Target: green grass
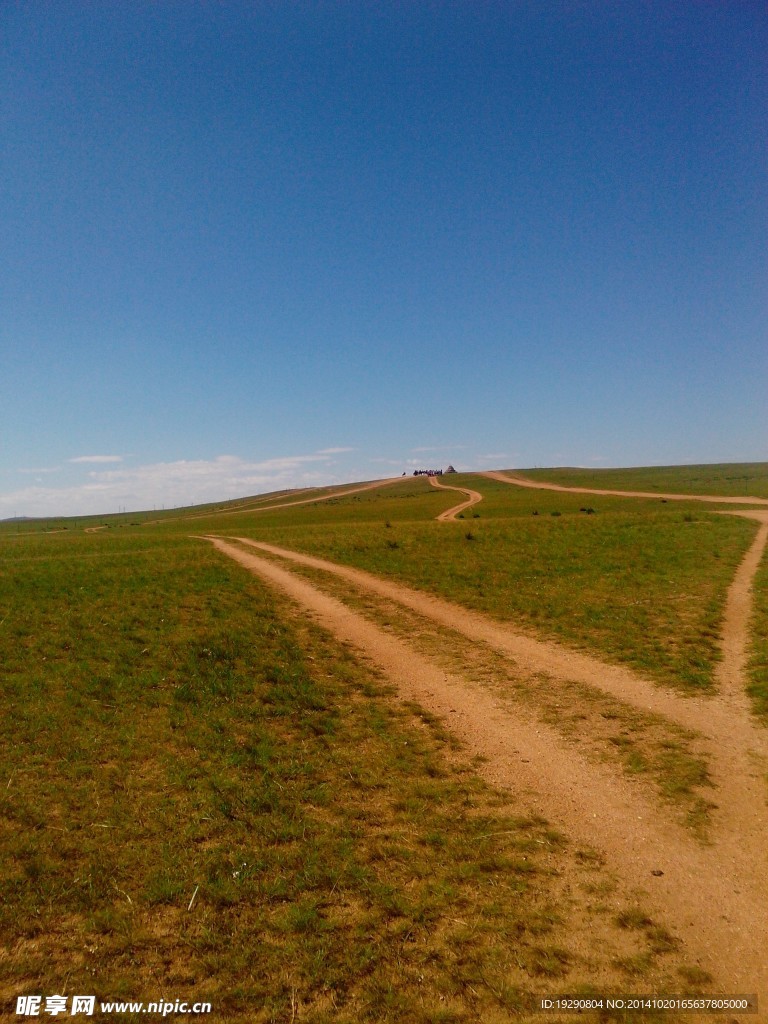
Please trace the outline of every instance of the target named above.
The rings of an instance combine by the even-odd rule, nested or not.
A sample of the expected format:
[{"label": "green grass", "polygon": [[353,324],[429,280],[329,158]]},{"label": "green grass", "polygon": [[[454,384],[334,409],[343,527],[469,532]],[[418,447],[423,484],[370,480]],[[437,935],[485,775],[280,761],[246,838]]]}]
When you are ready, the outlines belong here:
[{"label": "green grass", "polygon": [[[268,512],[260,506],[308,496],[283,493],[195,509],[0,525],[0,658],[2,662],[0,734],[0,1005],[26,993],[89,992],[106,999],[210,998],[217,1021],[506,1021],[523,1014],[533,993],[587,990],[598,979],[616,990],[701,988],[707,981],[681,959],[663,926],[625,897],[592,853],[574,848],[523,806],[481,784],[469,759],[430,714],[396,705],[377,677],[242,570],[187,533],[218,532],[262,538],[371,570],[636,667],[668,684],[699,693],[710,687],[725,592],[756,527],[753,523],[712,513],[699,505],[536,492],[459,474],[442,482],[475,487],[486,499],[453,525],[432,520],[461,498],[408,477],[388,488]],[[693,808],[707,774],[686,736],[671,736],[573,690],[565,700],[532,681],[525,696],[576,735],[589,722],[590,739],[629,771],[671,786],[665,797]],[[561,482],[692,492],[765,493],[766,466],[642,469]],[[768,566],[758,576],[751,671],[753,700],[768,719]]]},{"label": "green grass", "polygon": [[[615,891],[609,907],[586,909],[584,892],[611,879],[540,820],[485,786],[430,719],[394,705],[377,678],[238,567],[201,542],[132,531],[20,538],[5,543],[0,581],[0,653],[4,666],[0,730],[0,925],[5,951],[0,961],[0,1001],[10,1004],[16,994],[77,991],[105,998],[155,999],[163,993],[213,1002],[215,1019],[252,1022],[303,1021],[503,1021],[525,1007],[532,993],[583,984],[622,958],[644,963],[641,984],[676,986],[679,956],[657,948],[644,930],[626,931],[612,921],[622,895]],[[590,946],[600,936],[600,957]]]},{"label": "green grass", "polygon": [[713,494],[729,496],[743,496],[768,497],[768,462],[752,463],[712,464],[685,466],[662,466],[610,469],[560,468],[511,471],[530,478],[566,486],[594,487],[604,489],[633,490],[688,494]]}]

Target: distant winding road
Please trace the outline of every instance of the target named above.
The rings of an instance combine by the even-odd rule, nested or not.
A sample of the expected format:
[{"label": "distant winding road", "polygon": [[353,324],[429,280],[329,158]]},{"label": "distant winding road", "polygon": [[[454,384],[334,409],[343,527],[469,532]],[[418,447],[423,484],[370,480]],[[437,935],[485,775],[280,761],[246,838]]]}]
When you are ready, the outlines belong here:
[{"label": "distant winding road", "polygon": [[671,500],[691,500],[715,503],[738,504],[756,504],[768,506],[768,498],[763,498],[746,496],[742,497],[715,495],[701,495],[602,489],[574,486],[567,486],[541,481],[533,480],[512,474],[499,471],[485,471],[479,475],[513,485],[528,488],[570,493],[579,493],[609,496],[645,498]]},{"label": "distant winding road", "polygon": [[434,488],[459,492],[467,495],[467,500],[441,513],[436,517],[437,521],[445,522],[455,520],[459,514],[463,513],[467,509],[483,500],[483,495],[474,490],[464,487],[446,485],[438,481],[437,477],[430,477],[429,481]]}]

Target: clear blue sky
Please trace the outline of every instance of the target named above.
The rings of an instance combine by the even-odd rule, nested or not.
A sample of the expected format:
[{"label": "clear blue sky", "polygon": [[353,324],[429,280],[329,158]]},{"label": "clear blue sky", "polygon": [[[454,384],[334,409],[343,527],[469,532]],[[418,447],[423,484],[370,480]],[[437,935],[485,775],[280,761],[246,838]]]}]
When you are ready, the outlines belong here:
[{"label": "clear blue sky", "polygon": [[768,345],[766,341],[766,149],[768,14],[763,3],[614,0],[282,2],[16,2],[0,6],[2,153],[0,184],[0,516],[113,511],[210,500],[292,486],[376,478],[427,465],[472,469],[573,464],[601,466],[768,459]]}]

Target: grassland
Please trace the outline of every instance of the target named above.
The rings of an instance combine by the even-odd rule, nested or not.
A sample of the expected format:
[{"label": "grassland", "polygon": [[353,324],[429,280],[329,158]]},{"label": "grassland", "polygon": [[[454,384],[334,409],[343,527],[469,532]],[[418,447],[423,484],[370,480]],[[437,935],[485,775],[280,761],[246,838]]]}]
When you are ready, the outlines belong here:
[{"label": "grassland", "polygon": [[[608,874],[596,852],[575,846],[525,805],[482,784],[470,759],[423,709],[399,707],[376,674],[250,576],[189,534],[207,532],[255,537],[363,568],[637,667],[664,684],[696,694],[711,689],[725,592],[756,525],[697,505],[526,491],[485,479],[457,476],[453,481],[482,490],[485,500],[456,523],[433,522],[455,499],[419,478],[345,497],[325,489],[311,502],[270,511],[268,505],[311,498],[298,492],[192,510],[0,525],[0,642],[2,710],[0,721],[0,1006],[25,993],[84,992],[106,999],[209,998],[215,1020],[260,1022],[488,1022],[524,1019],[534,993],[597,988],[680,991],[707,982],[697,968],[683,962],[672,935]],[[675,776],[689,816],[697,813],[707,769],[685,737],[580,691],[554,697],[545,679],[523,682],[517,698],[539,702],[543,718],[577,734],[589,723],[590,743],[661,788]],[[760,639],[751,662],[754,698],[768,715],[768,649]],[[755,635],[768,635],[768,568],[764,565],[756,585]],[[685,473],[654,476],[660,490],[685,491]],[[690,490],[716,491],[713,481],[690,477]],[[488,659],[477,667],[490,678],[498,667]]]},{"label": "grassland", "polygon": [[426,715],[396,707],[374,674],[305,623],[250,577],[195,540],[133,532],[22,538],[6,544],[0,583],[0,645],[3,661],[0,773],[1,1002],[27,992],[84,992],[106,999],[209,998],[217,1021],[502,1021],[524,1010],[533,992],[608,982],[681,985],[696,972],[679,962],[672,937],[631,900],[625,900],[591,851],[573,848],[542,820],[484,786],[446,734]]}]

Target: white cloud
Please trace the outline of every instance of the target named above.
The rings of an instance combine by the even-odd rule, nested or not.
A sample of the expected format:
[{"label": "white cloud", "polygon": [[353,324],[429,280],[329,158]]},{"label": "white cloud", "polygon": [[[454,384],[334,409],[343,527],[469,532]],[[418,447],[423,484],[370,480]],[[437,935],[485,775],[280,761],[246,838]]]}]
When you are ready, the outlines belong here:
[{"label": "white cloud", "polygon": [[39,475],[56,473],[61,471],[61,467],[20,468],[16,471],[23,474],[39,476]]},{"label": "white cloud", "polygon": [[318,455],[330,455],[335,454],[350,453],[356,450],[354,447],[331,447],[319,450]]},{"label": "white cloud", "polygon": [[123,457],[118,455],[87,455],[69,459],[68,462],[76,464],[81,463],[119,463],[123,461]]}]

